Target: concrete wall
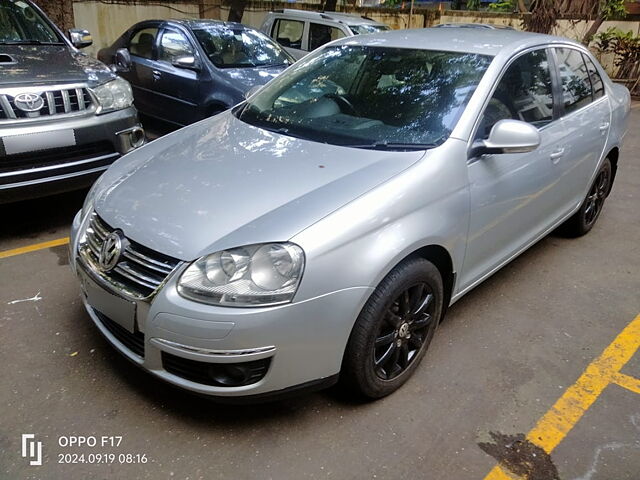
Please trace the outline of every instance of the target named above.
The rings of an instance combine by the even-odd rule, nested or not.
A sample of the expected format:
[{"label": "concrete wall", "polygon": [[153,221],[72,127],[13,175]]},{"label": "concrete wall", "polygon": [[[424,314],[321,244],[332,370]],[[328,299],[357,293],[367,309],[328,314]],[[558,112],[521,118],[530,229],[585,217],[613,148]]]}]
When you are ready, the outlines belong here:
[{"label": "concrete wall", "polygon": [[147,5],[141,4],[124,5],[120,4],[107,4],[95,1],[74,2],[73,7],[76,27],[89,29],[93,37],[94,44],[83,51],[95,56],[98,50],[111,44],[132,25],[140,21],[148,19],[183,18],[188,17],[199,18],[199,8],[197,3],[167,3],[163,5],[151,4]]},{"label": "concrete wall", "polygon": [[[87,48],[87,53],[95,55],[100,48],[109,45],[134,23],[147,19],[160,18],[214,18],[226,20],[230,9],[221,5],[221,0],[187,0],[159,3],[152,0],[147,2],[139,1],[134,4],[111,4],[90,0],[75,0],[73,6],[76,27],[90,29],[94,39],[94,46]],[[487,12],[455,11],[441,11],[421,8],[416,10],[411,18],[411,28],[421,28],[443,23],[487,23],[521,28],[521,16],[517,14],[507,14]],[[256,0],[247,5],[242,22],[255,28],[260,27],[267,12],[272,9],[285,8],[297,8],[307,10],[318,10],[318,3],[286,3]],[[409,28],[409,13],[405,10],[382,8],[361,8],[355,8],[355,12],[383,22],[395,29]],[[592,21],[576,20],[559,20],[554,33],[575,40],[581,40]],[[599,31],[603,31],[612,26],[640,35],[640,20],[604,22]],[[610,73],[613,69],[612,57],[607,55],[599,59]]]}]

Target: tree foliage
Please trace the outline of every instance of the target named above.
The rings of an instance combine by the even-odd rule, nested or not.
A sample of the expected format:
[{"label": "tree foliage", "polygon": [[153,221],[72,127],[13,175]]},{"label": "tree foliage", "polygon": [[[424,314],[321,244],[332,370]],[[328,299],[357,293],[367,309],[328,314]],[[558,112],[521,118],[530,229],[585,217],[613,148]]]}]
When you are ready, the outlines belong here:
[{"label": "tree foliage", "polygon": [[583,43],[587,44],[605,20],[618,17],[623,17],[625,13],[625,0],[584,0],[580,1],[570,0],[532,0],[529,10],[530,14],[523,21],[525,30],[541,33],[550,33],[556,24],[558,18],[562,16],[574,16],[593,18],[593,23],[583,38]]}]

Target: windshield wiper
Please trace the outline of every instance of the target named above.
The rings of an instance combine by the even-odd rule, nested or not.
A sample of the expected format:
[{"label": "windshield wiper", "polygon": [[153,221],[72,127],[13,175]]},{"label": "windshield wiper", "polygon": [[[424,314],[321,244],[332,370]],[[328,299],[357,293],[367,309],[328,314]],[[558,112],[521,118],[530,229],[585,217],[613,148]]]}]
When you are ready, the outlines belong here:
[{"label": "windshield wiper", "polygon": [[373,142],[375,143],[363,144],[340,144],[340,146],[365,149],[386,150],[425,150],[437,147],[439,144],[431,143],[412,143],[390,142]]}]

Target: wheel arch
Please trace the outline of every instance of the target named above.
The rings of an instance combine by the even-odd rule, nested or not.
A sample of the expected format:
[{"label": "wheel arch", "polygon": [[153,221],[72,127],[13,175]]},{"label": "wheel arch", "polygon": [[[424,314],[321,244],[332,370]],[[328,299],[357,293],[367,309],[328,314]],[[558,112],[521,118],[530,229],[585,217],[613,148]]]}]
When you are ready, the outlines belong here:
[{"label": "wheel arch", "polygon": [[450,302],[455,285],[456,275],[453,265],[453,260],[451,255],[445,247],[437,244],[430,244],[414,251],[401,260],[398,264],[409,258],[422,258],[434,264],[440,273],[443,281],[444,294],[443,309],[443,317],[447,310]]}]

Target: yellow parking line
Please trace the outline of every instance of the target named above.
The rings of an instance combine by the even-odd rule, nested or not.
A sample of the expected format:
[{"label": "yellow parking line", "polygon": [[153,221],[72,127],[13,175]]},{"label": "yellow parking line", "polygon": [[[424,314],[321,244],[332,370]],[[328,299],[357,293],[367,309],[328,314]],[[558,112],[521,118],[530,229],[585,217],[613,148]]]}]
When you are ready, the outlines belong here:
[{"label": "yellow parking line", "polygon": [[627,389],[635,393],[640,394],[640,379],[635,378],[631,376],[625,374],[619,373],[613,377],[613,382],[617,385]]},{"label": "yellow parking line", "polygon": [[[640,347],[640,314],[615,338],[599,357],[590,364],[576,382],[570,387],[565,392],[527,435],[527,439],[534,444],[542,448],[546,453],[551,453],[575,425],[608,385],[613,383],[640,394],[640,380],[630,376],[620,373],[621,368],[628,362]],[[484,479],[487,480],[506,480],[514,478],[497,464]]]},{"label": "yellow parking line", "polygon": [[17,248],[12,250],[0,251],[0,259],[10,257],[27,253],[35,251],[68,244],[69,242],[69,237],[66,237],[58,239],[31,245]]}]

